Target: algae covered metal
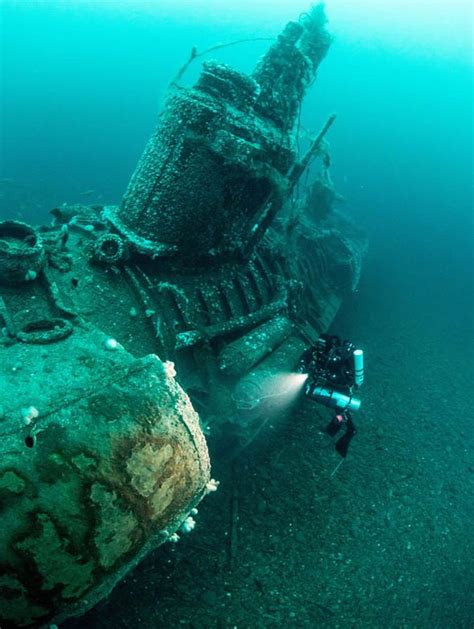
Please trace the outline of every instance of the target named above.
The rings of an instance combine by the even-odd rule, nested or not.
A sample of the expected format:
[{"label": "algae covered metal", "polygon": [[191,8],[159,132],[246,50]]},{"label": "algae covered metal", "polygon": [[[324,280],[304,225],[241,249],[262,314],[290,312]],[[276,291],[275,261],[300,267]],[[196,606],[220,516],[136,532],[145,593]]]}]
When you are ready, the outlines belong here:
[{"label": "algae covered metal", "polygon": [[188,399],[170,373],[170,368],[153,355],[137,359],[116,345],[114,341],[88,324],[78,323],[70,327],[61,326],[31,330],[31,336],[3,348],[0,387],[2,394],[0,488],[2,526],[0,532],[0,605],[2,624],[9,621],[24,625],[64,612],[68,615],[103,598],[115,584],[146,552],[169,538],[205,492],[209,478],[209,458],[197,416]]},{"label": "algae covered metal", "polygon": [[[157,130],[146,147],[120,206],[65,205],[53,210],[54,224],[37,228],[15,221],[0,222],[0,451],[0,504],[2,523],[0,534],[0,614],[2,625],[27,625],[78,614],[107,594],[117,581],[151,549],[172,537],[200,499],[212,488],[205,432],[215,456],[234,455],[259,432],[274,411],[271,400],[289,394],[288,379],[306,345],[327,329],[342,300],[357,284],[366,241],[353,224],[334,208],[336,197],[329,175],[330,160],[324,138],[335,117],[331,117],[303,156],[297,156],[297,120],[301,101],[331,43],[319,5],[286,27],[250,76],[215,62],[207,62],[194,88],[172,85]],[[311,187],[297,195],[295,186],[312,157],[323,157],[323,174]]]}]

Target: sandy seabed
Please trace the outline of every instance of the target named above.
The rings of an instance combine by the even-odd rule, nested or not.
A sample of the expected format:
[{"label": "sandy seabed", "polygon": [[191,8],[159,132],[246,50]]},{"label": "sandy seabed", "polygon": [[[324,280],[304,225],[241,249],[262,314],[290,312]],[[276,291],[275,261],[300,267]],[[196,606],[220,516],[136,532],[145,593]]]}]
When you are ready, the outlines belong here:
[{"label": "sandy seabed", "polygon": [[376,291],[373,276],[343,308],[332,330],[347,336],[365,349],[367,365],[362,408],[356,420],[358,429],[347,458],[333,475],[340,460],[332,439],[323,432],[330,415],[322,408],[305,400],[291,416],[270,422],[258,439],[233,465],[214,463],[213,475],[221,481],[220,490],[201,503],[195,531],[176,545],[169,544],[152,553],[105,601],[82,618],[64,623],[64,628],[205,628],[238,629],[291,627],[358,628],[472,629],[474,625],[474,538],[471,527],[474,520],[474,476],[472,412],[472,316],[447,297],[441,302],[426,287],[422,294],[411,291],[408,279]]}]

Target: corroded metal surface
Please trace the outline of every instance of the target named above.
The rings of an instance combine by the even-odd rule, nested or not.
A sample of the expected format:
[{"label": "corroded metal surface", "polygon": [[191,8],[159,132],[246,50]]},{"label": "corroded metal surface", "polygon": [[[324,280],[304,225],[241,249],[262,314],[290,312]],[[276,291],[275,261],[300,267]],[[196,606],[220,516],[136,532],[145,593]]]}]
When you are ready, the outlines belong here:
[{"label": "corroded metal surface", "polygon": [[189,89],[173,87],[161,116],[157,130],[150,140],[131,180],[121,207],[106,210],[106,217],[138,250],[158,256],[179,256],[190,260],[208,253],[212,256],[239,251],[254,234],[253,227],[270,208],[283,204],[288,184],[288,174],[297,159],[293,131],[300,104],[306,91],[329,47],[330,39],[325,28],[326,19],[321,7],[315,7],[301,22],[290,22],[260,62],[251,77],[222,64],[207,62],[196,85]]},{"label": "corroded metal surface", "polygon": [[103,597],[144,552],[168,539],[205,492],[209,476],[209,459],[197,416],[187,397],[167,371],[166,366],[155,356],[136,359],[90,326],[80,326],[66,339],[46,346],[33,343],[17,343],[3,349],[0,376],[2,415],[0,422],[1,446],[0,493],[2,526],[0,532],[0,607],[3,627],[9,621],[20,625],[81,611]]}]

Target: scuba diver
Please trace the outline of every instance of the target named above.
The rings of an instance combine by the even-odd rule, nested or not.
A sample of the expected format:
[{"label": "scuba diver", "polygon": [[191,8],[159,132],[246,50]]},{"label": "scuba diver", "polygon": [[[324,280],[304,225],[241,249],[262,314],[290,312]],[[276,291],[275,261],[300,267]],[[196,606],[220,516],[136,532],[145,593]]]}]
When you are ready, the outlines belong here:
[{"label": "scuba diver", "polygon": [[314,345],[310,346],[302,355],[297,368],[298,372],[308,376],[305,391],[306,397],[327,407],[335,409],[335,414],[326,428],[326,432],[331,436],[335,436],[344,425],[346,430],[336,443],[336,449],[341,456],[345,458],[351,441],[356,432],[356,428],[351,414],[359,410],[361,403],[360,399],[354,397],[354,391],[360,387],[364,379],[364,370],[363,351],[355,348],[354,344],[346,340],[342,341],[336,335],[322,334]]}]

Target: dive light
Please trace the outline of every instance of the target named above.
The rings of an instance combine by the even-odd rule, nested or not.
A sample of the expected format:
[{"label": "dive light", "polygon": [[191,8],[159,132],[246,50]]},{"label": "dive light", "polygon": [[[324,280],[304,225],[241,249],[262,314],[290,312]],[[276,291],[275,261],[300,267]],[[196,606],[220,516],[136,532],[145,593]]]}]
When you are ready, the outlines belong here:
[{"label": "dive light", "polygon": [[350,411],[354,412],[358,411],[361,405],[361,400],[338,390],[315,384],[309,384],[306,388],[306,395],[313,400],[327,407],[345,411]]}]

